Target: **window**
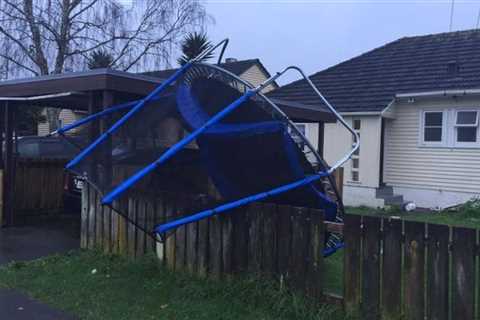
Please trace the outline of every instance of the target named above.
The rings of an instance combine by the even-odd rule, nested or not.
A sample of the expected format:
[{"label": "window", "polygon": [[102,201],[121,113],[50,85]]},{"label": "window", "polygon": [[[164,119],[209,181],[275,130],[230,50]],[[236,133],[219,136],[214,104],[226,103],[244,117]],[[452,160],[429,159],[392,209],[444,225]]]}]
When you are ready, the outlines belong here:
[{"label": "window", "polygon": [[359,172],[357,171],[352,171],[351,174],[351,180],[355,182],[359,182]]},{"label": "window", "polygon": [[[351,167],[350,180],[353,182],[360,182],[359,178],[360,162],[360,148],[358,148],[353,154],[351,158]],[[359,119],[353,119],[352,123],[352,127],[359,137],[360,137],[361,124],[361,120]],[[354,139],[352,136],[352,146],[354,142]]]},{"label": "window", "polygon": [[353,122],[353,129],[356,130],[360,130],[361,128],[361,120],[359,119],[354,119]]},{"label": "window", "polygon": [[359,159],[357,158],[352,158],[352,168],[357,169],[359,168]]},{"label": "window", "polygon": [[435,110],[427,110],[420,113],[421,117],[421,125],[419,141],[420,145],[428,147],[461,148],[480,148],[480,132],[479,128],[480,122],[480,108],[473,108],[463,109],[455,107]]},{"label": "window", "polygon": [[455,119],[455,144],[462,143],[477,143],[478,115],[478,111],[466,110],[464,111],[457,111]]},{"label": "window", "polygon": [[443,112],[432,111],[424,112],[423,123],[423,142],[428,143],[441,143],[443,140]]}]

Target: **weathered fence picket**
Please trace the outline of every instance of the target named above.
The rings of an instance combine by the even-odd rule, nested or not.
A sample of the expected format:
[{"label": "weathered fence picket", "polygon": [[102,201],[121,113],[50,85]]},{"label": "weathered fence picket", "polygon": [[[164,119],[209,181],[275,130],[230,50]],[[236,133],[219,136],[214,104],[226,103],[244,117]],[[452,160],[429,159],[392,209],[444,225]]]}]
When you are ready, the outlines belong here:
[{"label": "weathered fence picket", "polygon": [[477,229],[453,227],[397,219],[369,216],[347,215],[345,219],[345,266],[344,306],[347,312],[360,314],[361,319],[422,319],[436,320],[479,319],[479,307],[475,303],[478,268],[478,257]]},{"label": "weathered fence picket", "polygon": [[[202,276],[221,278],[225,275],[246,271],[280,279],[289,286],[318,299],[322,297],[322,275],[324,234],[323,215],[320,210],[283,206],[267,203],[256,203],[177,228],[174,232],[168,232],[164,243],[153,242],[148,235],[109,208],[99,205],[100,198],[94,189],[86,185],[83,192],[84,205],[88,203],[82,212],[82,220],[88,228],[82,225],[82,247],[99,247],[105,251],[117,254],[124,253],[132,257],[138,257],[146,253],[156,251],[161,261],[172,270],[184,271]],[[130,220],[140,227],[150,230],[165,217],[171,218],[200,207],[194,197],[163,192],[154,197],[143,195],[131,196],[122,203],[114,203],[114,207],[123,206]]]}]

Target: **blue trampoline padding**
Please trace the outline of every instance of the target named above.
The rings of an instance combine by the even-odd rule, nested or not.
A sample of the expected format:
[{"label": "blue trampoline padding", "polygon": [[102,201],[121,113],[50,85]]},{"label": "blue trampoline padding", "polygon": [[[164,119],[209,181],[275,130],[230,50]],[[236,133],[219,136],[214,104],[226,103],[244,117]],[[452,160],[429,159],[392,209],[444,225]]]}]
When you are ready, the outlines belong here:
[{"label": "blue trampoline padding", "polygon": [[345,247],[345,246],[344,242],[339,242],[333,247],[329,247],[324,249],[323,252],[323,256],[326,257],[327,257],[333,254],[338,250]]},{"label": "blue trampoline padding", "polygon": [[110,204],[124,192],[135,184],[141,179],[171,158],[199,136],[217,123],[223,118],[240,106],[256,93],[253,91],[248,91],[241,96],[212,117],[200,127],[188,135],[171,147],[156,160],[147,166],[143,168],[127,179],[105,196],[102,200],[102,204]]},{"label": "blue trampoline padding", "polygon": [[[239,122],[229,123],[217,123],[206,130],[197,139],[203,160],[215,185],[222,195],[227,199],[237,199],[252,193],[252,182],[246,181],[255,177],[242,177],[234,174],[240,167],[249,165],[228,157],[239,157],[249,161],[251,154],[256,151],[246,145],[242,146],[237,142],[243,139],[265,139],[265,145],[269,143],[267,136],[274,139],[281,139],[282,143],[278,146],[280,150],[272,150],[272,152],[281,152],[281,157],[286,160],[279,168],[283,175],[283,181],[277,181],[278,184],[305,178],[305,168],[301,166],[299,150],[289,133],[286,125],[279,121],[272,120],[266,121],[243,123]],[[196,129],[204,125],[211,117],[202,106],[190,85],[180,84],[177,89],[177,107],[182,117],[192,129]],[[306,204],[325,209],[326,220],[332,220],[336,217],[337,207],[336,203],[320,192],[313,184],[301,188],[305,192],[297,198],[302,197],[306,199],[304,203],[300,202],[296,205]],[[272,181],[263,181],[259,180],[253,191],[265,190],[272,187]],[[270,168],[272,159],[267,160],[258,158],[254,165],[258,167]],[[207,85],[208,94],[220,94]],[[244,112],[252,111],[245,106]],[[217,91],[227,89],[220,86]],[[254,105],[248,105],[248,107],[259,108]]]}]

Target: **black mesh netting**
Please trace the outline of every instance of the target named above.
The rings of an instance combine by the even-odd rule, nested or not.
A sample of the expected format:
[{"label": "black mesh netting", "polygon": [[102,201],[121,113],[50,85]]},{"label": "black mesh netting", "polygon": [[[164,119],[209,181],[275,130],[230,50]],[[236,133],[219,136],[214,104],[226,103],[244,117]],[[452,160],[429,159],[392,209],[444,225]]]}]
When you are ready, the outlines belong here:
[{"label": "black mesh netting", "polygon": [[[198,195],[199,203],[192,210],[197,210],[234,200],[299,180],[324,168],[322,160],[308,154],[313,152],[306,147],[302,137],[293,129],[287,118],[258,95],[250,99],[209,129],[167,161],[127,189],[117,200],[110,204],[115,211],[127,217],[126,209],[119,199],[140,195],[154,196],[166,192]],[[199,64],[192,67],[176,81],[175,85],[136,112],[117,130],[108,135],[88,154],[71,162],[69,170],[83,177],[104,196],[119,186],[129,177],[156,160],[170,147],[201,126],[215,114],[243,95],[247,88],[246,84],[218,68]],[[335,217],[340,204],[330,188],[334,187],[327,177],[318,183],[288,192],[267,201],[298,206],[321,208]],[[132,107],[123,107],[102,115],[78,128],[86,143],[78,149],[88,146],[129,111]],[[180,217],[158,214],[159,219],[154,223],[158,224]],[[190,208],[186,208],[184,214],[191,214]]]}]

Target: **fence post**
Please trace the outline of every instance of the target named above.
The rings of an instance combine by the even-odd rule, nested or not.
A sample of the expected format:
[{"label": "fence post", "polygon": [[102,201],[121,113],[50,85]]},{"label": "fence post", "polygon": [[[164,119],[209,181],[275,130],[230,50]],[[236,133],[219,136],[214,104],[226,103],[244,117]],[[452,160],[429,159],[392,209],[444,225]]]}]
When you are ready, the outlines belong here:
[{"label": "fence post", "polygon": [[323,213],[321,210],[311,209],[310,214],[311,221],[310,226],[310,241],[308,250],[309,252],[309,260],[307,266],[307,276],[306,287],[308,295],[318,300],[323,297],[323,280],[324,278],[322,273],[324,269],[323,266],[323,252],[325,235],[324,230],[323,217]]},{"label": "fence post", "polygon": [[424,271],[425,253],[424,238],[425,224],[417,222],[405,221],[405,264],[404,264],[405,280],[404,301],[405,307],[405,318],[410,320],[424,320],[424,309],[425,303],[424,294],[425,276]]},{"label": "fence post", "polygon": [[361,216],[355,215],[345,215],[344,224],[345,222],[344,231],[345,250],[344,257],[344,300],[345,310],[347,314],[358,314],[361,298],[360,282],[361,280],[361,268],[360,264],[361,250]]},{"label": "fence post", "polygon": [[85,183],[82,189],[81,197],[81,206],[82,204],[81,213],[81,232],[80,245],[82,249],[86,249],[88,246],[88,235],[89,237],[88,228],[88,218],[89,198],[89,194],[90,194],[89,190],[90,186],[86,183]]},{"label": "fence post", "polygon": [[476,275],[475,265],[476,229],[460,228],[453,228],[453,248],[452,252],[453,268],[453,279],[452,298],[453,304],[452,313],[453,319],[474,319],[475,293],[475,273]]},{"label": "fence post", "polygon": [[436,320],[448,320],[449,305],[448,294],[448,283],[449,277],[448,273],[449,265],[448,249],[449,241],[449,227],[444,225],[438,225],[428,224],[428,251],[427,274],[427,315],[429,319]]},{"label": "fence post", "polygon": [[382,286],[382,306],[381,311],[383,320],[399,319],[401,314],[401,260],[402,224],[401,220],[385,219],[383,221],[384,244],[383,251],[383,268],[382,273],[383,277]]},{"label": "fence post", "polygon": [[380,236],[381,219],[376,217],[363,216],[363,220],[364,245],[362,254],[362,279],[361,283],[362,289],[362,319],[377,319],[379,314],[380,290]]}]

